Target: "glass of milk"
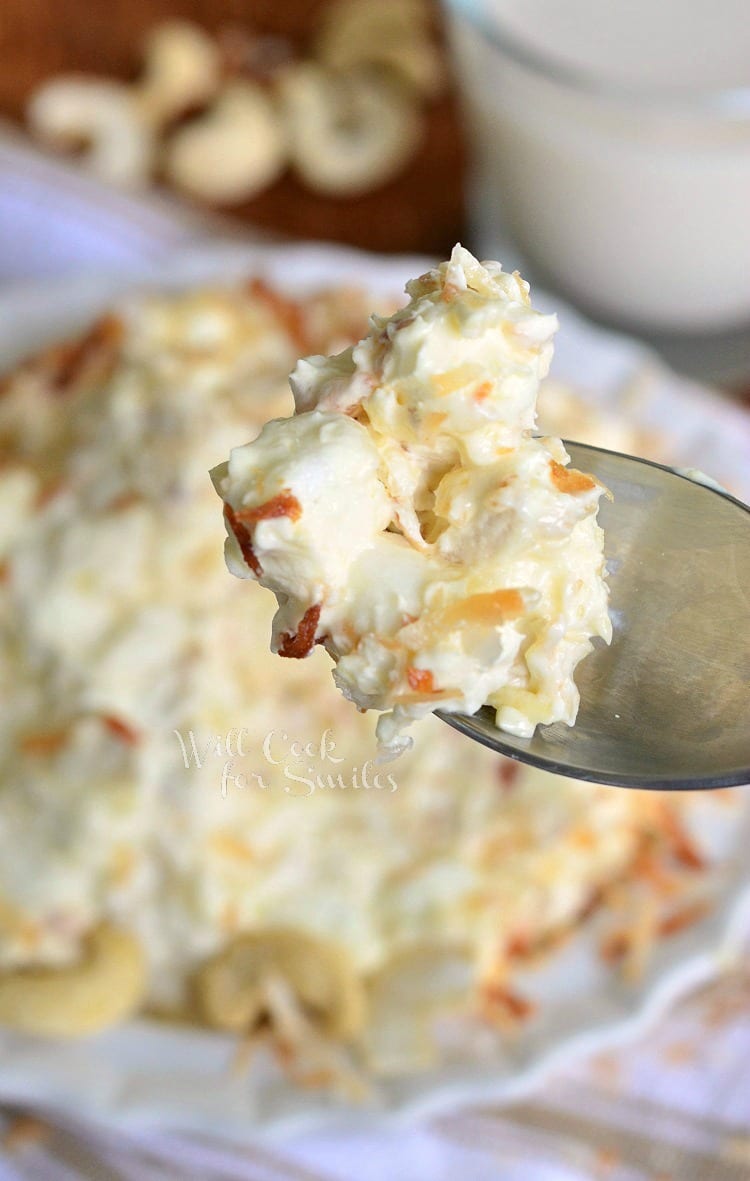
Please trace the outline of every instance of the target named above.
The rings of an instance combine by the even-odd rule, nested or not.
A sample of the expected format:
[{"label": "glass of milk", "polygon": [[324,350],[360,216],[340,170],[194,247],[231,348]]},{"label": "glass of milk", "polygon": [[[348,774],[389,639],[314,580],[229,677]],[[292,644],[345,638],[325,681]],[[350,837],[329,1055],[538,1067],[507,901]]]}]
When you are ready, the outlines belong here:
[{"label": "glass of milk", "polygon": [[484,255],[497,250],[507,227],[535,272],[601,319],[658,330],[696,332],[750,325],[750,0],[447,0],[448,20],[474,141],[475,239]]}]

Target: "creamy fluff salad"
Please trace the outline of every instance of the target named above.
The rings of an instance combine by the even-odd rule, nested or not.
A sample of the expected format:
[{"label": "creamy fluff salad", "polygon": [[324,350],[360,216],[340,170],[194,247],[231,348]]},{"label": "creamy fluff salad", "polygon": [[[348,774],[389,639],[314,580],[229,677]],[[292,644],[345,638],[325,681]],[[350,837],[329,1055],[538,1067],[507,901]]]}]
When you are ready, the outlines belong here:
[{"label": "creamy fluff salad", "polygon": [[[0,1046],[7,1028],[73,1038],[115,1025],[137,1011],[155,1012],[248,1037],[278,1035],[284,1066],[300,1075],[300,1041],[312,1032],[343,1043],[374,1073],[426,1068],[443,1054],[432,1027],[435,1013],[469,1013],[487,1037],[494,1026],[534,1019],[534,995],[519,972],[597,910],[593,931],[608,957],[639,967],[653,937],[692,916],[680,882],[700,886],[699,857],[684,834],[682,799],[575,782],[504,760],[429,717],[417,729],[414,748],[386,768],[373,765],[375,714],[360,714],[335,690],[322,647],[308,661],[278,660],[268,649],[272,595],[247,595],[244,583],[227,576],[208,469],[226,456],[233,441],[294,408],[287,376],[299,355],[339,351],[362,335],[373,296],[339,286],[293,299],[257,280],[235,286],[129,297],[75,339],[53,345],[9,374],[0,388]],[[622,416],[595,410],[570,390],[545,383],[540,404],[547,429],[635,452],[648,445]],[[307,1083],[328,1077],[314,1051]]]},{"label": "creamy fluff salad", "polygon": [[580,698],[572,676],[595,636],[611,640],[598,502],[604,490],[593,477],[573,469],[559,438],[534,436],[539,382],[548,373],[557,318],[533,310],[526,281],[493,262],[481,263],[458,245],[449,260],[407,284],[408,304],[389,317],[372,316],[367,337],[337,355],[303,358],[291,375],[296,414],[268,422],[255,440],[231,451],[230,459],[211,473],[225,506],[227,566],[240,578],[255,578],[278,596],[271,648],[284,657],[306,657],[319,642],[335,660],[334,679],[344,695],[361,708],[383,711],[376,730],[382,747],[394,753],[410,743],[404,727],[436,709],[473,713],[486,703],[494,708],[499,729],[529,737],[539,723],[575,722]]}]

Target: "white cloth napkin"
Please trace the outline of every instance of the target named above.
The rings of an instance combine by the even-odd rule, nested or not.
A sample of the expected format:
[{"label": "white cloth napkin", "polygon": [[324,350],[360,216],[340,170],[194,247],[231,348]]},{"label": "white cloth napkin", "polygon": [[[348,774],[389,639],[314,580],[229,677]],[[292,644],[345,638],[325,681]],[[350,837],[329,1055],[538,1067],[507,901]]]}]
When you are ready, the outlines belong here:
[{"label": "white cloth napkin", "polygon": [[[503,1109],[477,1108],[453,1112],[385,1134],[340,1129],[297,1136],[274,1149],[230,1145],[154,1132],[131,1134],[104,1132],[81,1121],[74,1123],[49,1112],[29,1112],[0,1107],[0,1181],[116,1181],[352,1181],[450,1181],[459,1176],[471,1181],[729,1181],[750,1179],[750,955],[710,986],[678,1006],[660,1028],[636,1045],[601,1054],[554,1077],[532,1097]],[[234,237],[238,230],[217,218],[194,214],[163,197],[142,198],[113,191],[32,150],[11,131],[0,133],[0,283],[105,268],[135,271],[185,245],[218,236]]]}]

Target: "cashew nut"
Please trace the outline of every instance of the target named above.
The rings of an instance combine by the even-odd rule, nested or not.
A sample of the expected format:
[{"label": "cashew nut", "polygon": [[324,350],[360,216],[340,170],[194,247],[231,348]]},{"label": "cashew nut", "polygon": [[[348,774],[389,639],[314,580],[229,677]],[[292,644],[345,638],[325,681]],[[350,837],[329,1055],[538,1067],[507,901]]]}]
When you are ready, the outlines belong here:
[{"label": "cashew nut", "polygon": [[140,108],[153,126],[160,126],[190,109],[204,104],[213,98],[219,87],[221,72],[221,53],[215,41],[200,27],[187,21],[170,20],[156,26],[149,35],[144,45],[144,74],[133,90]]},{"label": "cashew nut", "polygon": [[59,967],[36,966],[0,973],[0,1024],[23,1032],[52,1037],[78,1037],[95,1033],[124,1020],[138,1008],[145,994],[147,977],[145,956],[136,938],[130,933],[103,922],[89,936],[81,959],[69,966]]},{"label": "cashew nut", "polygon": [[278,86],[286,112],[292,162],[300,176],[311,189],[334,196],[352,196],[386,183],[404,167],[416,149],[423,133],[423,124],[413,98],[391,79],[360,72],[338,75],[313,64],[305,63],[289,67],[280,77]]},{"label": "cashew nut", "polygon": [[267,987],[275,980],[281,979],[289,985],[305,1009],[327,1034],[339,1038],[351,1038],[363,1027],[365,1015],[365,990],[345,950],[333,942],[289,928],[274,928],[240,935],[199,969],[195,979],[196,997],[203,1017],[211,1026],[239,1033],[251,1031],[268,1013]]},{"label": "cashew nut", "polygon": [[429,25],[431,13],[424,0],[339,0],[326,10],[326,15],[316,43],[316,55],[322,63],[341,71],[367,65],[381,66],[392,70],[415,91],[427,98],[435,98],[443,88],[445,77],[442,56],[432,37]]},{"label": "cashew nut", "polygon": [[274,181],[285,167],[285,145],[283,131],[272,102],[260,86],[245,81],[234,81],[226,86],[213,106],[202,116],[175,133],[165,147],[163,169],[168,179],[187,192],[212,204],[229,205],[248,199]]},{"label": "cashew nut", "polygon": [[84,148],[84,163],[100,178],[117,184],[137,186],[146,182],[151,171],[154,152],[153,136],[140,114],[127,87],[114,81],[76,75],[57,77],[42,86],[31,99],[26,115],[32,130],[42,141],[57,149]]}]

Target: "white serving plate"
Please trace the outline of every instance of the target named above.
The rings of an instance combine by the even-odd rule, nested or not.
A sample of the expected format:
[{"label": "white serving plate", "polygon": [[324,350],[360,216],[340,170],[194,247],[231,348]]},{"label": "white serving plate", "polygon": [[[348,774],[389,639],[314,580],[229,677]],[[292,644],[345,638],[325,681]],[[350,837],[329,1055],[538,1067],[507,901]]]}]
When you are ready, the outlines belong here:
[{"label": "white serving plate", "polygon": [[[542,1002],[540,1016],[502,1048],[477,1045],[475,1056],[422,1075],[384,1082],[368,1102],[353,1108],[289,1086],[267,1062],[240,1077],[230,1071],[233,1043],[220,1035],[142,1020],[81,1043],[54,1043],[0,1032],[0,1101],[52,1106],[103,1125],[128,1129],[158,1126],[241,1139],[278,1138],[324,1123],[345,1123],[349,1130],[360,1121],[372,1133],[380,1119],[392,1123],[475,1102],[508,1102],[538,1085],[548,1073],[578,1057],[642,1034],[679,997],[739,955],[750,924],[750,882],[743,855],[750,838],[750,790],[738,789],[735,807],[700,803],[702,837],[721,866],[716,905],[709,918],[658,946],[649,969],[639,986],[627,986],[599,963],[591,939],[583,933],[533,976],[533,992]],[[168,266],[125,276],[99,275],[15,285],[0,292],[0,370],[39,345],[76,329],[124,290],[143,284],[172,287],[260,273],[293,292],[338,282],[363,284],[379,294],[399,293],[405,281],[429,264],[422,258],[380,258],[328,247],[239,247],[227,244],[176,256]],[[674,463],[699,467],[750,500],[750,415],[712,393],[672,374],[635,340],[601,331],[557,303],[561,324],[552,374],[574,384],[586,401],[626,413],[646,430],[659,432]],[[536,304],[550,310],[552,301],[537,292]]]}]

